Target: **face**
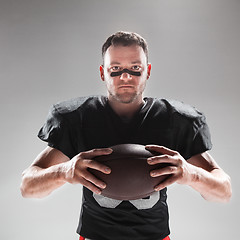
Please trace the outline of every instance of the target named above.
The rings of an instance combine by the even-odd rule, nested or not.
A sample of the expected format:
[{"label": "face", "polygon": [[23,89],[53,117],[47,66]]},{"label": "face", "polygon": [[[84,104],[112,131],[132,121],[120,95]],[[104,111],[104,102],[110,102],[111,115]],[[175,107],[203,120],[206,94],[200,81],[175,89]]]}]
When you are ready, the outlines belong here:
[{"label": "face", "polygon": [[[110,101],[116,101],[122,103],[132,103],[135,101],[142,101],[143,96],[143,92],[145,88],[146,82],[150,75],[151,65],[147,63],[146,55],[141,47],[136,45],[130,46],[110,46],[107,50],[104,57],[104,66],[100,66],[100,70],[101,78],[105,82],[108,92],[108,97]],[[140,76],[133,75],[128,71],[121,74],[117,76],[111,76],[111,73],[122,71],[123,69],[127,69],[136,72],[140,72]]]}]

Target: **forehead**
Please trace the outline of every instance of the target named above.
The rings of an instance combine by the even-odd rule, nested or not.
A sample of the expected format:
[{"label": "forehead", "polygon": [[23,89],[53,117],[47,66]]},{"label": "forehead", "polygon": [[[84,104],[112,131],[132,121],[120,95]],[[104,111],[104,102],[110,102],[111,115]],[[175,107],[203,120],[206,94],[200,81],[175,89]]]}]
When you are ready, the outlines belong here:
[{"label": "forehead", "polygon": [[140,63],[144,64],[147,60],[146,61],[146,56],[142,48],[143,47],[141,47],[137,45],[123,46],[119,45],[121,46],[110,46],[107,50],[104,57],[104,64],[108,65],[117,63],[121,64]]}]

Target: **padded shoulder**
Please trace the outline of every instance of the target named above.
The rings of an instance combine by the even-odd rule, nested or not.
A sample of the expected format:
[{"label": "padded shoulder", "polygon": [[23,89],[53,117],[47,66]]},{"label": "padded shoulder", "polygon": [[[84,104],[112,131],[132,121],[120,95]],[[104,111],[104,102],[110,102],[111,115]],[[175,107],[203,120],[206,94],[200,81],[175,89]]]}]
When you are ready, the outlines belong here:
[{"label": "padded shoulder", "polygon": [[63,115],[74,112],[75,111],[83,106],[94,106],[102,102],[102,101],[104,97],[100,96],[90,96],[86,97],[81,97],[75,98],[68,100],[60,102],[54,105],[53,108],[55,108],[57,112]]},{"label": "padded shoulder", "polygon": [[204,115],[194,107],[190,105],[184,103],[180,101],[174,100],[168,100],[164,99],[163,101],[164,101],[168,109],[169,110],[173,113],[172,114],[176,113],[180,115],[189,119],[196,119],[204,117]]}]

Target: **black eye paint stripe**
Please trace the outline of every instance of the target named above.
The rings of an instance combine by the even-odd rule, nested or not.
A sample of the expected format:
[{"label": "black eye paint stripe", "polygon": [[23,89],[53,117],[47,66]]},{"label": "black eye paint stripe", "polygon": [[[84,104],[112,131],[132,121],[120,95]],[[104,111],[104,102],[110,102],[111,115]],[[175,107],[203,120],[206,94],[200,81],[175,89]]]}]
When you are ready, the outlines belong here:
[{"label": "black eye paint stripe", "polygon": [[141,76],[141,72],[137,72],[126,69],[121,70],[123,71],[113,72],[109,75],[112,77],[123,75],[121,74],[125,72],[130,74],[131,75],[137,76]]}]

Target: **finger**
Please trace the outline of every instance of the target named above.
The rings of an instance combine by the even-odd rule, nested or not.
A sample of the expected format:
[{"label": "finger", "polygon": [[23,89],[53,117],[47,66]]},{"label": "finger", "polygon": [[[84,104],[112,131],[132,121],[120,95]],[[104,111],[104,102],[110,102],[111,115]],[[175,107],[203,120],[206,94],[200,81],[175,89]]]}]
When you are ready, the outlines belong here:
[{"label": "finger", "polygon": [[107,166],[97,161],[93,160],[83,160],[86,166],[86,167],[97,170],[104,173],[105,174],[109,174],[111,173],[111,169]]},{"label": "finger", "polygon": [[167,155],[166,154],[164,155],[156,156],[148,158],[147,161],[149,165],[152,165],[160,163],[168,163],[173,164],[177,161],[176,160],[173,156]]},{"label": "finger", "polygon": [[155,192],[156,191],[159,191],[165,188],[166,187],[170,186],[171,185],[177,181],[178,180],[178,176],[174,175],[171,176],[170,174],[170,177],[165,180],[159,184],[154,187]]},{"label": "finger", "polygon": [[177,173],[178,168],[175,166],[169,166],[164,168],[152,170],[150,173],[150,176],[153,177],[158,177],[164,175],[168,175],[172,174]]},{"label": "finger", "polygon": [[145,148],[150,151],[153,151],[163,154],[171,155],[172,156],[176,154],[176,151],[175,151],[163,146],[153,145],[146,145]]},{"label": "finger", "polygon": [[102,189],[106,188],[106,183],[105,183],[99,179],[97,178],[92,174],[88,171],[87,171],[83,173],[82,176],[84,179],[98,187]]},{"label": "finger", "polygon": [[91,159],[98,156],[111,154],[113,150],[110,148],[103,148],[101,149],[95,149],[80,153],[80,156],[83,158],[87,159]]},{"label": "finger", "polygon": [[102,191],[93,184],[90,182],[84,179],[82,179],[81,184],[93,192],[99,195],[100,195]]}]

